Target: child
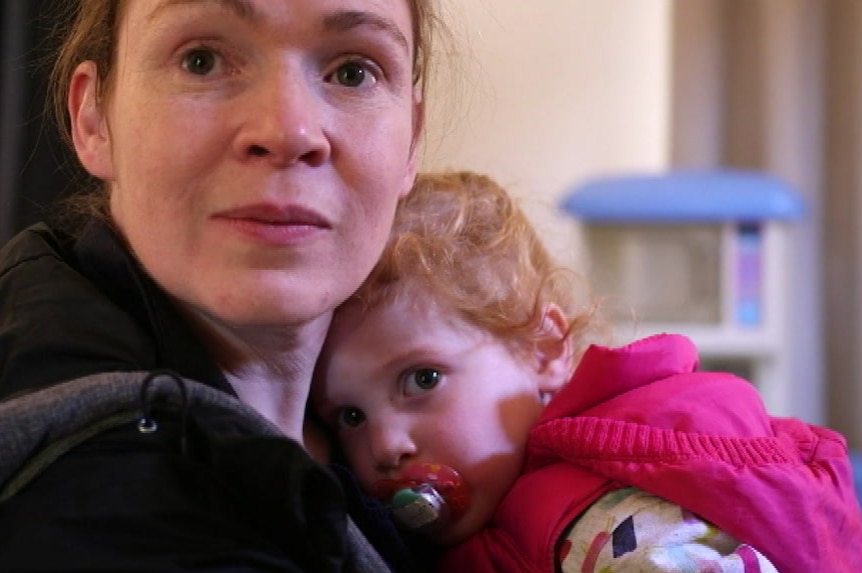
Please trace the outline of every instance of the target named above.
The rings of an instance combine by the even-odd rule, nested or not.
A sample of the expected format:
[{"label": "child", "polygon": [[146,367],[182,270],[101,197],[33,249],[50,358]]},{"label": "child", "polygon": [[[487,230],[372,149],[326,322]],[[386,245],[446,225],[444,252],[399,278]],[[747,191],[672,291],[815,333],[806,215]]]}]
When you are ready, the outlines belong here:
[{"label": "child", "polygon": [[363,488],[387,501],[403,525],[446,547],[439,570],[451,571],[714,571],[862,571],[862,531],[844,440],[834,432],[795,421],[769,418],[753,386],[731,375],[695,372],[697,357],[692,343],[682,336],[658,335],[616,350],[595,345],[581,351],[597,323],[594,305],[579,303],[570,273],[555,267],[529,223],[504,190],[486,177],[469,173],[424,174],[399,207],[394,233],[379,265],[352,299],[338,309],[318,365],[311,402],[334,431]]}]

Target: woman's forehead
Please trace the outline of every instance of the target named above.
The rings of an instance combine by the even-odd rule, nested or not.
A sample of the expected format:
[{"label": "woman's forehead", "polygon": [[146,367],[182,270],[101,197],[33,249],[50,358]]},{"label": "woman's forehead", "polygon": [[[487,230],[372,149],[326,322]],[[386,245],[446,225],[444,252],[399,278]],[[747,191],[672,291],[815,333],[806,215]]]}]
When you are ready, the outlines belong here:
[{"label": "woman's forehead", "polygon": [[125,12],[136,20],[151,23],[157,19],[167,17],[179,10],[193,10],[210,9],[228,12],[248,22],[261,24],[271,20],[281,19],[285,21],[307,18],[317,12],[320,27],[325,31],[339,31],[362,27],[368,27],[391,35],[409,51],[412,45],[413,15],[409,0],[159,0],[155,2],[136,0],[127,4]]}]

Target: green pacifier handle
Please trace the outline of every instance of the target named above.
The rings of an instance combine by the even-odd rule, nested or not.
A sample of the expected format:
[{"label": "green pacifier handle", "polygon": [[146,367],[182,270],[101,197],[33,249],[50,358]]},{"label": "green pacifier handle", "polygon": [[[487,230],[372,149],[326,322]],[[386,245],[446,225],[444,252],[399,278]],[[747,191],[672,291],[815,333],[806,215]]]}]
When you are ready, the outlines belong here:
[{"label": "green pacifier handle", "polygon": [[445,522],[448,515],[447,503],[431,484],[421,484],[414,488],[405,488],[397,491],[393,496],[391,501],[392,513],[401,526],[409,530],[417,531],[436,527]]}]

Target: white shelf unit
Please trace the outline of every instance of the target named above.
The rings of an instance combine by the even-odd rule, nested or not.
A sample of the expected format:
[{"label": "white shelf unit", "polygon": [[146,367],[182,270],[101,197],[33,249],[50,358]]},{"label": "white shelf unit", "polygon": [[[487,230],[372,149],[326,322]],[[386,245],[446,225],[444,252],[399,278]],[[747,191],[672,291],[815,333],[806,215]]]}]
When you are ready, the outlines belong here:
[{"label": "white shelf unit", "polygon": [[804,213],[801,199],[783,183],[759,173],[724,171],[675,173],[664,175],[608,178],[579,186],[564,200],[563,209],[580,220],[584,232],[590,278],[596,293],[604,298],[616,328],[615,342],[621,344],[663,331],[688,335],[697,345],[703,370],[732,371],[756,385],[772,415],[791,416],[795,380],[790,365],[793,350],[785,319],[792,308],[788,286],[792,278],[787,242],[787,226]]}]

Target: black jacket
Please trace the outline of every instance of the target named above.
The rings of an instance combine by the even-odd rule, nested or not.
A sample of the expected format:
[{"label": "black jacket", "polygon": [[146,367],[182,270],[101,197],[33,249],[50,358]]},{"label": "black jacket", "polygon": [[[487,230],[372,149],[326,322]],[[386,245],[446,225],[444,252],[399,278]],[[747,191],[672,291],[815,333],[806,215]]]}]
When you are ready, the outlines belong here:
[{"label": "black jacket", "polygon": [[[298,444],[282,436],[252,411],[248,415],[211,357],[176,312],[164,293],[151,281],[108,227],[93,221],[77,240],[39,225],[22,232],[0,250],[0,395],[7,417],[23,415],[9,427],[33,426],[0,438],[0,465],[13,469],[11,476],[0,473],[0,571],[351,571],[386,570],[384,565],[347,518],[346,508],[365,506],[345,498],[344,489],[333,472],[312,461]],[[92,413],[94,400],[77,398],[119,389],[124,389],[125,409]],[[379,533],[390,562],[411,571],[409,556],[399,540]],[[177,387],[168,401],[142,390],[148,373],[166,372],[158,384]],[[141,431],[142,417],[159,423],[156,432]],[[111,418],[100,426],[81,421]],[[20,469],[15,455],[30,461]],[[208,407],[201,396],[220,404]],[[75,431],[57,430],[72,424]]]}]

